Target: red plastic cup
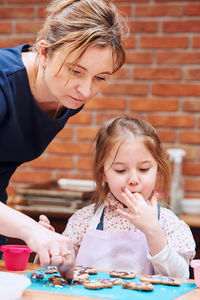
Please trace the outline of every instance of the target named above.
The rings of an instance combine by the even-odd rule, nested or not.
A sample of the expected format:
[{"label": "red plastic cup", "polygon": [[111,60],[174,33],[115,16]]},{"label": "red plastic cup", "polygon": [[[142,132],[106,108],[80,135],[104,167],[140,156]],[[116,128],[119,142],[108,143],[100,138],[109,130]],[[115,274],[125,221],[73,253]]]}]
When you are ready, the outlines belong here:
[{"label": "red plastic cup", "polygon": [[194,272],[194,276],[195,282],[198,288],[199,286],[200,288],[200,259],[195,259],[191,261],[191,267],[193,268]]},{"label": "red plastic cup", "polygon": [[12,271],[20,271],[25,270],[30,256],[30,254],[32,251],[28,246],[24,245],[4,245],[0,247],[0,251],[4,252],[3,253],[5,264],[6,269]]}]

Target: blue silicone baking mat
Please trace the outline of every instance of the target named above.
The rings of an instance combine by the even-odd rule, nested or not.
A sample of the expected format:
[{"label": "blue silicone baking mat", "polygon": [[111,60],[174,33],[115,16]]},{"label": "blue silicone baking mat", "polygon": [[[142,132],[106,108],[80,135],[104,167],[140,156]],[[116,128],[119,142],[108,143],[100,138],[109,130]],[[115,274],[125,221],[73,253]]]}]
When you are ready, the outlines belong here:
[{"label": "blue silicone baking mat", "polygon": [[[32,280],[32,284],[28,288],[28,289],[45,291],[49,292],[53,292],[65,294],[77,295],[82,296],[93,297],[117,300],[125,299],[127,300],[140,299],[144,300],[146,299],[151,300],[160,299],[165,300],[169,300],[174,299],[186,293],[187,293],[196,288],[196,284],[183,282],[178,287],[174,286],[158,285],[154,285],[154,290],[149,292],[123,289],[121,285],[117,286],[113,286],[112,288],[108,288],[97,290],[91,290],[87,289],[82,285],[75,285],[58,287],[54,286],[50,286],[48,282],[48,278],[54,274],[46,274],[42,280]],[[100,272],[95,275],[90,275],[90,279],[95,280],[101,278],[110,278],[109,274]],[[131,281],[139,281],[139,276],[134,279],[128,279]],[[41,270],[40,269],[40,273],[45,273],[45,269]],[[26,274],[29,278],[32,272]]]}]

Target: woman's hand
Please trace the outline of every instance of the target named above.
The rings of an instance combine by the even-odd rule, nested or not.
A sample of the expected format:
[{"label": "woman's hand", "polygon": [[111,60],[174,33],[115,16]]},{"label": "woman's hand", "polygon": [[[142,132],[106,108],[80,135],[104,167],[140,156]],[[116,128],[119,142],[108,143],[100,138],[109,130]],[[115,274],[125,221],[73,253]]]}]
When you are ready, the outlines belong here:
[{"label": "woman's hand", "polygon": [[32,227],[31,230],[26,228],[24,229],[25,233],[24,239],[27,244],[33,251],[37,253],[40,263],[44,267],[51,266],[57,266],[60,273],[65,279],[73,279],[73,274],[75,263],[75,255],[73,247],[73,244],[69,238],[65,236],[49,230],[49,226],[41,226],[39,223],[35,222],[35,226]]},{"label": "woman's hand", "polygon": [[40,215],[39,218],[39,224],[48,229],[55,232],[55,228],[52,226],[51,225],[49,219],[44,215]]}]

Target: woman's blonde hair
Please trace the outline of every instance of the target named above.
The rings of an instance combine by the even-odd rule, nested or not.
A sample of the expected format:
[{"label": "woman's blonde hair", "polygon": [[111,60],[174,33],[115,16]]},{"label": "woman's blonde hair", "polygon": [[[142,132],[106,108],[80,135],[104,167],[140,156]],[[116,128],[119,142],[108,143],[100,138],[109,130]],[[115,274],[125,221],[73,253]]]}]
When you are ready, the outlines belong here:
[{"label": "woman's blonde hair", "polygon": [[110,154],[111,150],[117,145],[116,155],[122,143],[130,138],[131,134],[143,140],[144,144],[151,154],[157,163],[158,167],[157,176],[156,188],[165,193],[166,200],[167,200],[169,188],[170,180],[170,166],[167,157],[166,153],[163,147],[157,134],[156,129],[147,122],[143,120],[135,118],[123,117],[119,117],[117,118],[111,119],[105,122],[98,132],[96,137],[95,144],[94,156],[93,171],[93,178],[96,183],[96,189],[92,196],[92,202],[97,203],[96,209],[105,201],[105,198],[109,191],[108,185],[104,182],[103,178],[104,174],[104,166],[107,159]]},{"label": "woman's blonde hair", "polygon": [[89,46],[95,46],[102,47],[111,46],[113,51],[113,73],[117,71],[123,64],[125,60],[125,51],[122,44],[122,39],[128,35],[128,28],[124,18],[121,17],[113,3],[108,0],[54,0],[46,7],[47,17],[42,28],[37,35],[35,49],[37,48],[37,44],[42,40],[46,40],[46,45],[44,46],[49,54],[56,50],[64,50],[66,54],[63,64],[72,53],[76,58],[75,62],[76,64]]}]

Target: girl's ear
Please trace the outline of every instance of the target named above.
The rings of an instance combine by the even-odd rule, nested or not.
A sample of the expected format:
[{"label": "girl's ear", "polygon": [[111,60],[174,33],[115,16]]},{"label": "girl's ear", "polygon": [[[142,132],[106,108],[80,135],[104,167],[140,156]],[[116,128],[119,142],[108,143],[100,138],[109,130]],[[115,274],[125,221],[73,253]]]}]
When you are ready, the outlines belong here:
[{"label": "girl's ear", "polygon": [[107,179],[105,173],[103,175],[103,182],[107,182]]}]

